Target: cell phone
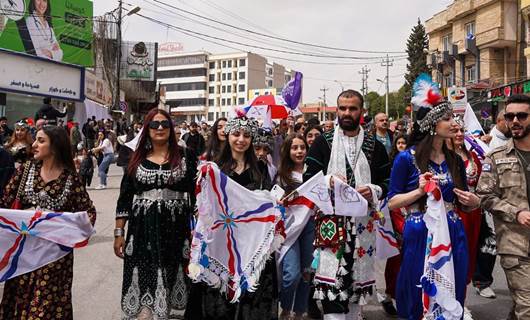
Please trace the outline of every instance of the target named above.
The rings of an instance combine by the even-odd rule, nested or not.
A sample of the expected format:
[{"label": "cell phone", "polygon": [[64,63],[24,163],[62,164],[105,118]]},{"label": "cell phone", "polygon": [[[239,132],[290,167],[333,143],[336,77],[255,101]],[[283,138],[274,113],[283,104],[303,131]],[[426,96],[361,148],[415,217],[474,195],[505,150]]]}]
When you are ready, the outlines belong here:
[{"label": "cell phone", "polygon": [[276,185],[273,186],[271,190],[271,195],[277,200],[281,200],[285,193],[285,190],[280,187],[280,186],[276,184]]}]

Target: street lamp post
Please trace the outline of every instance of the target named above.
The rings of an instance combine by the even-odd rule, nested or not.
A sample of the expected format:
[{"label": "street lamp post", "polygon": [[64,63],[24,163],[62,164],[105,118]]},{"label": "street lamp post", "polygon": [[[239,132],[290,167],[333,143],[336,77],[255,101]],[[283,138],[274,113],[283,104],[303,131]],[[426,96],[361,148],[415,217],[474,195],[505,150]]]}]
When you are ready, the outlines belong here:
[{"label": "street lamp post", "polygon": [[385,84],[386,88],[385,97],[385,113],[388,117],[389,107],[389,88],[388,77],[385,77],[384,80],[379,79],[375,79],[378,81],[384,84]]}]

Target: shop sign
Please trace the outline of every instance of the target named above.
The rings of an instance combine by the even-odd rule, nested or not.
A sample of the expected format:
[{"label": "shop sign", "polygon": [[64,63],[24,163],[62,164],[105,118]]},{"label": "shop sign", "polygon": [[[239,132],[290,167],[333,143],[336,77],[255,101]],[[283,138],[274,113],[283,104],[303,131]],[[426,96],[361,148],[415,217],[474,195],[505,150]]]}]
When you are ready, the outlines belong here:
[{"label": "shop sign", "polygon": [[90,99],[104,105],[108,106],[113,104],[112,92],[107,84],[104,80],[99,78],[90,72],[85,72],[85,92],[86,98]]},{"label": "shop sign", "polygon": [[121,77],[120,75],[121,80],[130,80],[151,81],[155,81],[157,52],[157,43],[137,42],[124,42],[122,46]]},{"label": "shop sign", "polygon": [[84,88],[84,81],[85,71],[83,67],[65,64],[46,59],[0,49],[0,83],[0,90],[34,95],[47,96],[54,98],[60,99],[81,101],[85,99]]},{"label": "shop sign", "polygon": [[453,106],[453,111],[456,113],[462,113],[462,115],[465,111],[468,100],[467,97],[467,89],[464,87],[451,87],[447,89],[448,102],[449,101]]},{"label": "shop sign", "polygon": [[488,99],[491,99],[493,101],[502,101],[511,96],[517,94],[522,94],[530,92],[530,80],[525,82],[516,83],[509,85],[493,89],[488,92]]}]

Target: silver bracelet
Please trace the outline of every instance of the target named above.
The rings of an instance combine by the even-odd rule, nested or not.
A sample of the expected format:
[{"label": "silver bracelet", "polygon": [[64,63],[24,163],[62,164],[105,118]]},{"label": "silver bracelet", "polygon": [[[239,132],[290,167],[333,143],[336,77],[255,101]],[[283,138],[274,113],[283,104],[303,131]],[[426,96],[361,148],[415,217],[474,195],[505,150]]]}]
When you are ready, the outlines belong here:
[{"label": "silver bracelet", "polygon": [[125,232],[123,228],[115,228],[114,231],[114,236],[115,238],[119,237],[123,237],[125,234]]}]

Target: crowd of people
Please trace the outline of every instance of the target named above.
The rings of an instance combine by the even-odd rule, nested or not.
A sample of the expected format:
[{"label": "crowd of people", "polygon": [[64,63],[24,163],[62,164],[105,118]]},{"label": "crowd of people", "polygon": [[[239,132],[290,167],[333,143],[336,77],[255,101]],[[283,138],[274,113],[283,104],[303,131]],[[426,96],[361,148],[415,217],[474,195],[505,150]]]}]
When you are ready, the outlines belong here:
[{"label": "crowd of people", "polygon": [[[337,97],[336,121],[287,117],[272,128],[261,128],[257,121],[238,114],[231,119],[219,118],[210,126],[206,123],[175,124],[168,112],[154,107],[140,122],[89,119],[80,129],[77,123],[60,123],[57,118],[65,115],[53,111],[17,122],[12,132],[5,118],[0,119],[0,136],[5,146],[0,151],[1,208],[9,208],[20,195],[21,209],[36,207],[51,210],[88,212],[92,223],[96,220],[96,211],[86,191],[97,168],[100,183],[94,189],[106,189],[109,166],[114,162],[124,170],[117,203],[114,254],[124,260],[121,306],[124,319],[166,319],[183,309],[187,319],[363,319],[363,307],[370,296],[376,296],[374,265],[375,235],[372,230],[377,214],[358,218],[324,214],[316,208],[307,223],[282,255],[272,254],[261,274],[255,292],[244,292],[237,303],[231,303],[219,288],[191,282],[186,276],[193,225],[189,222],[195,213],[195,182],[198,164],[205,161],[214,161],[223,173],[248,190],[270,190],[276,183],[288,194],[319,173],[332,174],[356,190],[375,209],[383,199],[388,199],[390,218],[401,253],[387,260],[384,275],[386,286],[381,306],[388,315],[408,319],[422,319],[427,311],[422,299],[427,289],[423,281],[425,253],[429,247],[428,230],[423,217],[428,209],[426,185],[435,180],[445,204],[454,268],[454,297],[463,311],[459,317],[473,319],[470,310],[466,308],[466,287],[471,282],[480,296],[493,300],[493,269],[499,254],[514,304],[509,319],[530,319],[529,291],[530,195],[530,96],[512,95],[497,116],[495,127],[481,139],[493,149],[485,158],[465,146],[465,124],[460,117],[453,115],[450,103],[440,100],[428,106],[419,105],[414,122],[401,119],[391,131],[388,115],[380,112],[371,118],[365,115],[363,95],[353,90],[346,90]],[[6,282],[0,310],[0,319],[72,319],[71,291],[74,255],[70,254],[60,260]],[[319,267],[334,271],[333,284],[315,280],[316,251]],[[457,306],[440,317],[431,319],[450,319]],[[127,144],[138,140],[135,148]],[[326,226],[334,226],[332,235]]]}]

